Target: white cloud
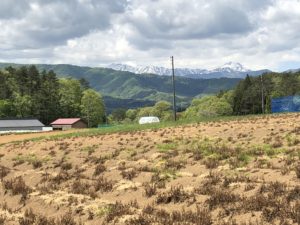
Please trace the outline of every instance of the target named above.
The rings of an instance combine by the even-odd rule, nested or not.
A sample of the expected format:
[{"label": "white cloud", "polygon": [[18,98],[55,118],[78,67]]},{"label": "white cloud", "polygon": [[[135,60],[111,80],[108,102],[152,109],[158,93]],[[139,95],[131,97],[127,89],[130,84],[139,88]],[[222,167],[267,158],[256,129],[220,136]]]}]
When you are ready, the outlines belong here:
[{"label": "white cloud", "polygon": [[[290,65],[289,60],[295,65],[300,64],[300,0],[213,0],[209,1],[201,0],[137,0],[67,0],[63,1],[55,0],[21,0],[16,4],[14,0],[2,0],[0,4],[0,60],[13,62],[66,63],[97,66],[114,62],[125,62],[135,64],[151,64],[169,66],[169,55],[175,55],[176,65],[183,67],[199,67],[210,68],[224,63],[228,61],[238,61],[251,68],[287,69],[282,65]],[[11,3],[19,6],[12,7]]]},{"label": "white cloud", "polygon": [[17,19],[21,18],[27,13],[30,8],[29,2],[26,0],[1,0],[0,3],[0,19],[2,20],[6,20]]}]

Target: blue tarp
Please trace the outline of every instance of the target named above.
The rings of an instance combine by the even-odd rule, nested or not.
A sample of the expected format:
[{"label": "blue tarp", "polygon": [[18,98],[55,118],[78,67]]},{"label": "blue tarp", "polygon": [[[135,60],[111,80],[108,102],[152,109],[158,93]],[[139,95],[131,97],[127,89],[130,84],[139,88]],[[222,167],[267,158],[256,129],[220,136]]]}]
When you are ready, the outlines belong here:
[{"label": "blue tarp", "polygon": [[300,112],[300,96],[286,96],[288,97],[284,97],[276,98],[272,99],[271,107],[272,111],[272,113],[291,112]]}]

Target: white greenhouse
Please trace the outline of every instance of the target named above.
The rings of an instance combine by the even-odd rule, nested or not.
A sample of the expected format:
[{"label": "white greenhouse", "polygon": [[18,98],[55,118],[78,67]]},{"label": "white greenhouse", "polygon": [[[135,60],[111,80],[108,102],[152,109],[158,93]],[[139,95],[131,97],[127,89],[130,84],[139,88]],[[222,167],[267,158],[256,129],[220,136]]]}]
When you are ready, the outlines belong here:
[{"label": "white greenhouse", "polygon": [[148,116],[150,117],[141,117],[139,120],[139,124],[146,124],[155,123],[159,123],[160,121],[158,117],[152,116]]}]

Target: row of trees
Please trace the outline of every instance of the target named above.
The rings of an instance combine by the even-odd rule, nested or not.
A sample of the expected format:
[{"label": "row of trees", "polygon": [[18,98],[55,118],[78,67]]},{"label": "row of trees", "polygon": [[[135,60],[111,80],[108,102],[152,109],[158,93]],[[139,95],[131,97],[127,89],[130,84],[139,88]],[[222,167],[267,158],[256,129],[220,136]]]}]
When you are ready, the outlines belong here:
[{"label": "row of trees", "polygon": [[[47,124],[60,117],[68,118],[75,117],[80,117],[85,119],[88,123],[90,127],[96,126],[106,120],[104,103],[100,94],[90,88],[88,82],[83,79],[79,80],[68,78],[59,79],[53,71],[46,72],[46,71],[39,72],[35,66],[15,68],[10,67],[0,72],[0,117],[34,117],[40,119],[43,123]],[[261,77],[253,77],[247,76],[244,80],[240,81],[235,89],[226,92],[222,91],[214,96],[208,96],[194,99],[189,107],[180,115],[184,118],[189,118],[207,116],[238,115],[262,113],[262,89],[264,93],[264,103],[266,112],[270,112],[272,98],[277,97],[300,94],[300,72],[296,73],[283,73],[285,74],[271,73],[265,74]],[[109,121],[118,123],[123,122],[127,123],[132,122],[136,122],[140,117],[147,116],[157,116],[162,121],[172,120],[172,106],[169,102],[163,101],[159,101],[152,107],[148,107],[133,109],[119,109],[112,112],[108,119]]]},{"label": "row of trees", "polygon": [[191,105],[183,114],[185,118],[207,116],[237,115],[254,114],[262,113],[262,101],[263,103],[266,114],[271,112],[271,100],[278,97],[298,95],[300,94],[300,72],[296,73],[267,73],[260,76],[253,77],[247,76],[244,80],[240,81],[236,88],[227,92],[222,91],[218,94],[214,96],[207,96],[193,100]]},{"label": "row of trees", "polygon": [[[269,74],[264,74],[262,80],[260,76],[254,77],[247,76],[244,80],[240,81],[235,89],[227,91],[221,91],[216,95],[206,96],[193,99],[190,106],[185,111],[181,113],[181,118],[187,119],[192,118],[214,116],[245,115],[243,114],[255,114],[262,113],[262,87],[264,92],[264,101],[266,112],[270,112],[272,98],[281,96],[294,95],[300,92],[300,78],[299,73],[293,74],[278,74],[273,73]],[[173,119],[170,102],[160,101],[155,106],[135,109],[120,109],[113,111],[110,117],[110,121],[121,122],[129,122],[136,121],[143,116],[157,116],[163,121],[169,120]]]},{"label": "row of trees", "polygon": [[14,68],[10,67],[0,72],[0,118],[13,117],[18,117],[22,118],[29,117],[34,117],[40,119],[43,123],[48,124],[54,120],[61,117],[65,118],[76,117],[84,118],[88,122],[89,126],[95,126],[104,120],[105,114],[104,103],[100,94],[90,88],[88,84],[84,79],[80,80],[70,79],[68,78],[58,79],[57,75],[52,71],[47,72],[45,71],[39,72],[35,66],[26,67],[25,66],[18,68]]},{"label": "row of trees", "polygon": [[173,118],[172,113],[172,106],[169,102],[165,101],[159,101],[152,107],[146,107],[134,109],[127,109],[129,110],[123,109],[118,109],[113,111],[109,117],[110,122],[115,122],[120,123],[120,122],[124,123],[137,122],[141,117],[148,116],[155,116],[159,117],[161,121],[167,121],[172,119]]},{"label": "row of trees", "polygon": [[[271,102],[272,98],[287,96],[300,95],[300,72],[294,73],[267,73],[260,76],[256,76],[252,77],[247,75],[245,79],[240,81],[234,90],[225,91],[221,91],[216,95],[193,99],[191,104],[185,111],[180,114],[181,118],[192,118],[212,116],[244,115],[247,114],[258,114],[262,113],[262,101],[263,101],[265,112],[270,114],[271,110]],[[160,101],[155,106],[136,109],[122,110],[122,109],[114,111],[110,117],[111,120],[127,122],[136,121],[143,116],[158,116],[163,121],[172,119],[171,103]]]},{"label": "row of trees", "polygon": [[[191,105],[185,111],[180,113],[179,118],[185,119],[201,117],[216,116],[233,115],[233,100],[234,90],[225,92],[221,92],[217,95],[213,96],[206,96],[201,98],[197,98],[193,99]],[[109,121],[115,123],[126,123],[137,122],[141,117],[148,116],[156,116],[162,121],[168,121],[173,120],[172,106],[169,102],[163,101],[159,101],[152,107],[148,107],[133,109],[118,109],[113,111],[109,117]]]},{"label": "row of trees", "polygon": [[[265,110],[267,113],[271,112],[271,102],[272,98],[287,96],[300,95],[300,72],[295,73],[269,73],[265,74],[261,77],[252,77],[248,76],[238,84],[234,91],[233,101],[232,104],[233,108],[233,112],[235,115],[252,114],[257,114],[262,113],[262,95],[263,97],[263,102]],[[263,89],[263,95],[261,94]]]},{"label": "row of trees", "polygon": [[220,93],[219,95],[213,96],[206,96],[201,98],[197,98],[192,101],[191,106],[187,108],[185,112],[183,114],[183,118],[191,118],[200,117],[215,116],[230,115],[233,113],[232,104],[231,104],[233,96],[233,91],[230,91],[225,93],[221,92]]}]

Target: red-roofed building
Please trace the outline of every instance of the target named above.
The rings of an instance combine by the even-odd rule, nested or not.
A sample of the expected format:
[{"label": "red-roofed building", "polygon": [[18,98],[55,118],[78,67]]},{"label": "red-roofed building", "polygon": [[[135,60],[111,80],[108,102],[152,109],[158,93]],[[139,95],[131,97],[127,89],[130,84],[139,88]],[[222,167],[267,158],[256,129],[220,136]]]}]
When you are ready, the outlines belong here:
[{"label": "red-roofed building", "polygon": [[88,128],[87,123],[86,123],[80,118],[60,118],[51,123],[51,125],[53,128],[53,130],[66,130],[74,128],[75,129]]}]

